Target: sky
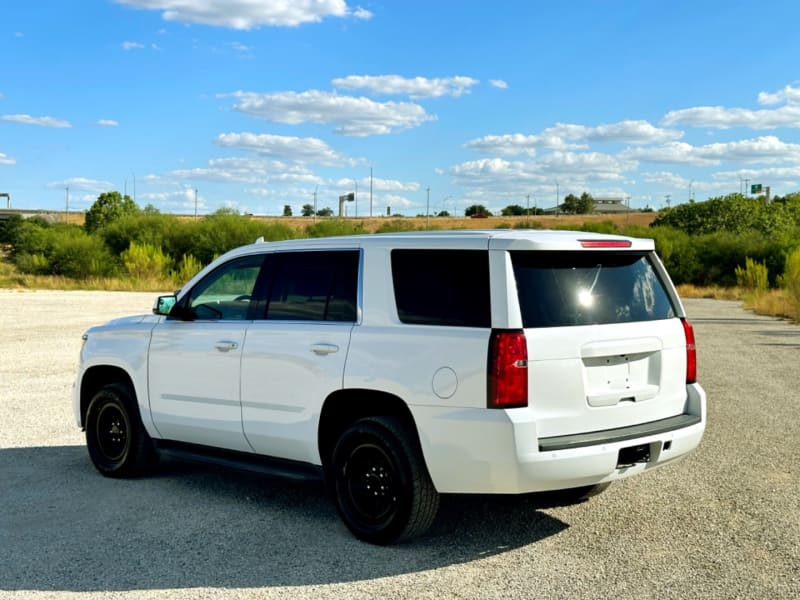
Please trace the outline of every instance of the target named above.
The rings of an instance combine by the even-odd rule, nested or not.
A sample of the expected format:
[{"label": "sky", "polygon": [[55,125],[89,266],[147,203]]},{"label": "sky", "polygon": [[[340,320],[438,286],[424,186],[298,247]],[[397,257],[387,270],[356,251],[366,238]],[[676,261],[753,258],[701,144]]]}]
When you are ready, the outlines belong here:
[{"label": "sky", "polygon": [[3,0],[0,10],[0,193],[10,193],[12,208],[86,211],[102,192],[116,190],[166,213],[207,214],[224,207],[259,215],[280,215],[287,204],[297,216],[305,203],[338,210],[338,197],[353,191],[357,201],[347,204],[348,216],[413,215],[443,211],[462,216],[467,205],[482,204],[495,212],[508,205],[550,208],[570,193],[622,198],[634,209],[659,208],[765,186],[776,196],[800,190],[800,2],[573,0],[569,2],[438,0]]}]

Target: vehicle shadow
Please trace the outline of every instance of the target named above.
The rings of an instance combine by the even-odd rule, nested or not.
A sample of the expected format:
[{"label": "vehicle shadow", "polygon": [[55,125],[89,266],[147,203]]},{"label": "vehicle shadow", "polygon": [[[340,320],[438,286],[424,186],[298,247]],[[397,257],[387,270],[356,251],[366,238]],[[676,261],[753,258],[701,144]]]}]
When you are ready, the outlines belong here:
[{"label": "vehicle shadow", "polygon": [[542,506],[537,497],[443,496],[439,516],[426,537],[391,547],[378,547],[359,542],[346,530],[320,484],[300,483],[222,471],[207,467],[172,461],[163,463],[152,476],[135,480],[117,480],[101,477],[90,464],[84,446],[0,449],[2,519],[0,523],[0,591],[30,590],[83,592],[197,588],[239,588],[316,585],[366,580],[433,569],[480,559],[534,543],[565,530],[569,525],[538,510]]}]

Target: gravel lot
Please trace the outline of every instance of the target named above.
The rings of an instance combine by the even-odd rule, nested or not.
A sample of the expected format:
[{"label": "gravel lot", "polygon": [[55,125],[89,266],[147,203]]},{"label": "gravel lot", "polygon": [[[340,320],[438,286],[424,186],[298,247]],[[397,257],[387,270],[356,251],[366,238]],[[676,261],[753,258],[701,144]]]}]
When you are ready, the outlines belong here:
[{"label": "gravel lot", "polygon": [[378,549],[351,538],[320,488],[167,462],[153,477],[130,482],[104,479],[91,466],[71,411],[71,388],[83,329],[114,316],[149,311],[155,294],[0,290],[0,598],[152,597],[467,598],[800,598],[800,402],[798,398],[800,327],[747,313],[731,302],[691,300],[685,302],[696,329],[701,381],[709,395],[709,426],[700,450],[683,462],[612,486],[607,492],[582,505],[547,507],[537,498],[447,497],[429,536],[401,546]]}]

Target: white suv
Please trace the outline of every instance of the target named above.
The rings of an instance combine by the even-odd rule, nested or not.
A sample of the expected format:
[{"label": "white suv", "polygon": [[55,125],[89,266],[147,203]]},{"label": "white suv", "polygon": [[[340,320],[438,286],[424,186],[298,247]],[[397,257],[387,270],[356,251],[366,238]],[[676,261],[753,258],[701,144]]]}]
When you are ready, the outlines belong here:
[{"label": "white suv", "polygon": [[384,544],[424,532],[434,519],[441,493],[519,493],[571,489],[575,498],[602,489],[612,481],[658,467],[685,456],[700,443],[706,420],[706,395],[696,380],[696,355],[692,327],[650,240],[561,231],[458,231],[345,237],[255,244],[232,250],[202,270],[176,295],[158,297],[153,314],[119,319],[87,331],[73,396],[77,424],[85,429],[89,455],[102,474],[114,477],[139,476],[160,452],[267,472],[325,478],[344,523],[359,539]]}]

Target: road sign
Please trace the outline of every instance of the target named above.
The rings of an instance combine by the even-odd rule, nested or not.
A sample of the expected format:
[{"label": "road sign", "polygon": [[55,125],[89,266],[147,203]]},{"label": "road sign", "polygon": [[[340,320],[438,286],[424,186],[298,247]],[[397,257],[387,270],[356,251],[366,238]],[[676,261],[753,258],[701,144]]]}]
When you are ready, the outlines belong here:
[{"label": "road sign", "polygon": [[751,194],[758,194],[762,193],[762,184],[755,184],[751,185]]}]

